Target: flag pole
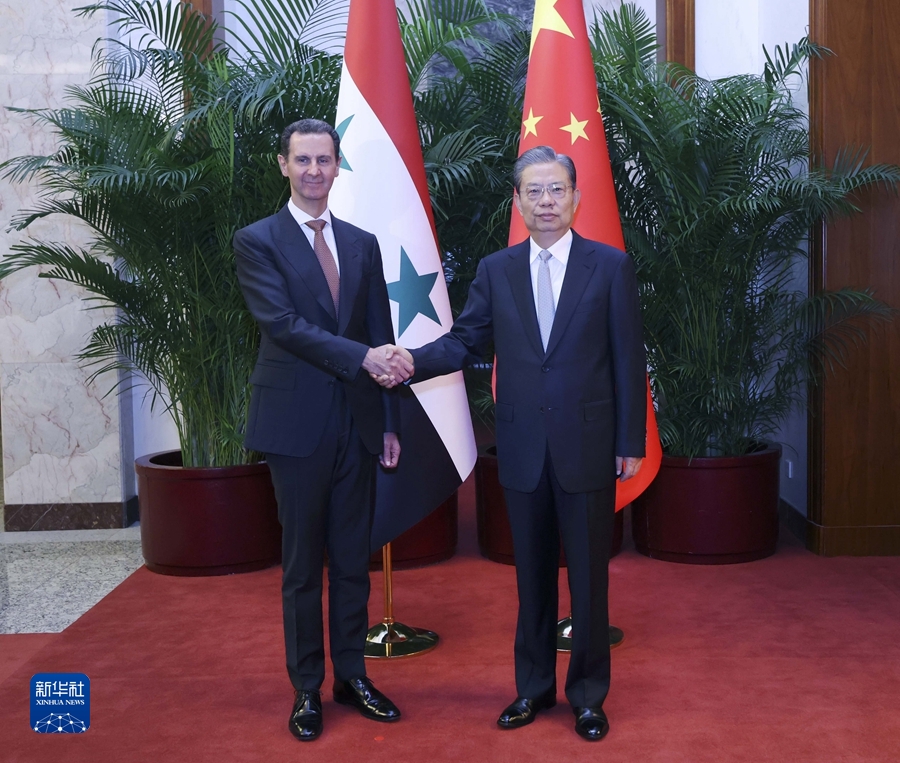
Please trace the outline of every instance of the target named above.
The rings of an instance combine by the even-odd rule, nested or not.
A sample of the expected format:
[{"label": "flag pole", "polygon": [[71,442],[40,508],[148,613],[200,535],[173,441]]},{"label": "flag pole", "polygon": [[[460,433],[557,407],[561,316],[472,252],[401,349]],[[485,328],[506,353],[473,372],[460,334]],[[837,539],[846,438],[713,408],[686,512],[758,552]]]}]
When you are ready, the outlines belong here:
[{"label": "flag pole", "polygon": [[[443,276],[419,134],[395,2],[387,0],[352,0],[349,10],[341,80],[335,123],[341,139],[341,168],[328,203],[337,216],[377,236],[388,293],[397,309],[394,327],[395,339],[406,348],[417,348],[439,337],[452,327],[452,314]],[[392,474],[379,471],[372,531],[376,545],[392,539],[426,515],[425,507],[438,507],[459,486],[475,464],[477,455],[462,376],[458,374],[453,382],[425,382],[400,394],[399,413],[407,443],[436,434],[451,466],[435,466],[437,479],[421,481],[419,469],[402,467]],[[397,623],[393,618],[391,545],[383,546],[385,601],[384,619],[368,631],[364,652],[366,658],[397,658],[424,653],[437,645],[439,637],[433,632]],[[430,277],[435,285],[425,301],[410,300],[403,284],[404,276],[421,284]],[[410,456],[403,455],[401,463],[410,462]]]},{"label": "flag pole", "polygon": [[432,631],[411,627],[395,621],[393,615],[392,582],[392,557],[391,542],[383,546],[382,552],[384,587],[384,616],[382,622],[370,628],[367,634],[364,654],[366,658],[377,659],[385,659],[417,656],[435,648],[439,642],[439,635]]}]

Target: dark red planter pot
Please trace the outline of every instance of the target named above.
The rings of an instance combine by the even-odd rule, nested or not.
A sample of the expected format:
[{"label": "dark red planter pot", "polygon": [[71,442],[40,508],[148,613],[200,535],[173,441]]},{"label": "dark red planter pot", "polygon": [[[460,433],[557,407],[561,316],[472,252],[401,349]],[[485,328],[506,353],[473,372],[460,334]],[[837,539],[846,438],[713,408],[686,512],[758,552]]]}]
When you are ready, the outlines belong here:
[{"label": "dark red planter pot", "polygon": [[633,537],[638,551],[653,558],[674,562],[701,564],[725,564],[758,560],[774,553],[778,535],[778,521],[780,446],[771,445],[760,451],[740,457],[686,458],[663,457],[659,474],[644,493],[633,503],[632,520]]},{"label": "dark red planter pot", "polygon": [[[423,566],[443,561],[452,557],[456,551],[458,540],[458,495],[454,492],[449,498],[424,519],[402,534],[391,543],[393,569],[406,569]],[[382,551],[379,549],[371,555],[370,569],[382,569]]]},{"label": "dark red planter pot", "polygon": [[[504,564],[514,565],[513,544],[503,489],[499,482],[496,449],[493,445],[478,455],[475,469],[476,491],[476,512],[478,543],[481,554],[489,560]],[[623,511],[616,512],[612,543],[611,556],[615,556],[621,551],[623,540]],[[565,567],[566,561],[564,552],[561,547],[560,558],[560,566]]]},{"label": "dark red planter pot", "polygon": [[181,466],[181,453],[174,451],[153,454],[136,459],[143,557],[148,568],[157,573],[182,576],[208,576],[253,571],[281,563],[281,531],[268,466],[264,463],[217,468],[185,468]]}]

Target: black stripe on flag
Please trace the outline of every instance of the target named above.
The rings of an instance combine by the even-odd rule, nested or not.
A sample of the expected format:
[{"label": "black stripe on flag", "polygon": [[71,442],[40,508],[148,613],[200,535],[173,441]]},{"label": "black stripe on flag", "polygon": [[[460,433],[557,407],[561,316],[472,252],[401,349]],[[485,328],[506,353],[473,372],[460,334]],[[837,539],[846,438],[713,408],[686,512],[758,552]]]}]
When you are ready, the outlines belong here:
[{"label": "black stripe on flag", "polygon": [[448,498],[461,484],[460,476],[439,434],[413,392],[408,386],[401,385],[397,389],[400,396],[401,450],[398,467],[389,471],[378,466],[377,471],[375,511],[371,536],[371,549],[376,551],[422,520]]}]

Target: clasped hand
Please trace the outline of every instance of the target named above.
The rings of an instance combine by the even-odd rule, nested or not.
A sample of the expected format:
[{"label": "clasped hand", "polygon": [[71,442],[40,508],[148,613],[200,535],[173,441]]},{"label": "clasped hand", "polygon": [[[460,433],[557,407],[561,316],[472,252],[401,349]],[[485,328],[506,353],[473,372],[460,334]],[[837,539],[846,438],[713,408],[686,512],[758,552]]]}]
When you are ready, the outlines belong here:
[{"label": "clasped hand", "polygon": [[412,377],[414,373],[414,363],[411,354],[404,348],[390,344],[371,349],[367,353],[363,362],[362,366],[378,384],[385,388],[392,388]]}]

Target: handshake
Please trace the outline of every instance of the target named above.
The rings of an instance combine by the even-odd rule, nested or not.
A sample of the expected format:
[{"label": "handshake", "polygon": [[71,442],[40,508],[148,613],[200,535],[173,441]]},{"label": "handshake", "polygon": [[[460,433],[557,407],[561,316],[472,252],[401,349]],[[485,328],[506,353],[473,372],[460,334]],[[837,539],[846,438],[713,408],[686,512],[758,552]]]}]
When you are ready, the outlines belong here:
[{"label": "handshake", "polygon": [[404,348],[391,344],[387,344],[376,348],[370,348],[365,357],[362,366],[377,383],[385,388],[392,388],[404,382],[412,377],[414,373],[414,363],[411,354]]}]

